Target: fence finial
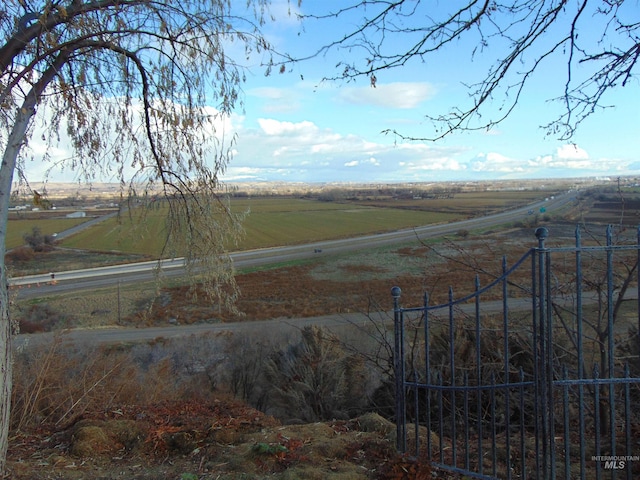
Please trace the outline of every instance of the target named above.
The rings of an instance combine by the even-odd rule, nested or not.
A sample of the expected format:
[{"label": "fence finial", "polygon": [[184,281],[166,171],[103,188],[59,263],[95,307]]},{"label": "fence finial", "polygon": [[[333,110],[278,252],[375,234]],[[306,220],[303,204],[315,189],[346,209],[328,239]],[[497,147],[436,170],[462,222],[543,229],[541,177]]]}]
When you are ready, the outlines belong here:
[{"label": "fence finial", "polygon": [[391,294],[394,299],[399,299],[401,295],[401,288],[397,286],[393,286],[391,290]]},{"label": "fence finial", "polygon": [[547,228],[545,227],[540,227],[535,230],[535,235],[539,242],[539,246],[540,248],[544,248],[544,241],[548,238],[549,232]]}]

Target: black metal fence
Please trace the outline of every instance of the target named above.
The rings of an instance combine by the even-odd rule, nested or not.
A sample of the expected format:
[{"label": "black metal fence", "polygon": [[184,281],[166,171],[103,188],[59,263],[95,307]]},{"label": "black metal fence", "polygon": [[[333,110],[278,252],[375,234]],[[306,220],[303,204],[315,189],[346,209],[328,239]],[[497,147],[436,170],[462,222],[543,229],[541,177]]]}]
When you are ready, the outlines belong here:
[{"label": "black metal fence", "polygon": [[503,258],[501,276],[483,287],[476,276],[473,293],[457,299],[449,287],[449,302],[431,306],[426,294],[422,306],[404,309],[400,305],[401,288],[393,287],[395,348],[397,449],[431,463],[434,468],[475,478],[525,479],[561,479],[640,478],[640,305],[638,264],[640,259],[640,228],[625,241],[623,231],[608,227],[603,243],[592,237],[584,241],[580,228],[576,229],[574,246],[547,248],[548,229],[539,227],[535,233],[539,243],[509,268]]}]

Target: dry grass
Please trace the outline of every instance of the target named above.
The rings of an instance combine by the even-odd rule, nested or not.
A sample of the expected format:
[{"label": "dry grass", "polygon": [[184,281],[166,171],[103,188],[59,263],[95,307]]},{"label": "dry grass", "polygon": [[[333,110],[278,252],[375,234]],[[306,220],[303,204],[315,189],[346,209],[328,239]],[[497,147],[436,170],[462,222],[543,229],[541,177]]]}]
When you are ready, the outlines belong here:
[{"label": "dry grass", "polygon": [[[95,328],[126,324],[125,319],[133,316],[137,313],[145,311],[147,305],[151,304],[157,293],[157,288],[153,283],[121,287],[100,289],[80,294],[72,293],[16,302],[12,306],[12,315],[20,325],[37,323],[40,317],[39,312],[48,312],[46,316],[58,315],[64,317],[64,322],[48,322],[49,328],[42,328],[32,327],[31,331],[49,331],[64,328]],[[22,332],[30,333],[29,329],[20,328]]]},{"label": "dry grass", "polygon": [[[428,478],[429,467],[398,455],[390,438],[394,427],[380,417],[371,414],[348,421],[338,421],[291,426],[280,425],[275,420],[237,402],[214,397],[205,402],[169,402],[136,406],[127,406],[104,412],[87,412],[86,418],[64,431],[50,432],[48,437],[28,435],[22,436],[11,447],[9,455],[12,460],[21,457],[30,461],[9,461],[10,477],[17,480],[98,478],[102,479],[133,478],[138,480],[177,479],[239,479],[270,478],[320,480],[410,479]],[[422,477],[414,476],[419,471]]]},{"label": "dry grass", "polygon": [[105,480],[121,478],[124,472],[137,479],[228,478],[271,478],[340,479],[417,478],[412,473],[427,472],[429,468],[398,455],[393,446],[395,427],[377,414],[364,414],[348,420],[316,422],[304,425],[287,425],[230,397],[221,382],[228,368],[221,364],[230,352],[240,355],[224,335],[203,338],[156,342],[130,347],[109,347],[98,350],[62,343],[59,338],[51,344],[21,352],[16,363],[11,440],[8,467],[11,479],[79,479],[91,476]]}]

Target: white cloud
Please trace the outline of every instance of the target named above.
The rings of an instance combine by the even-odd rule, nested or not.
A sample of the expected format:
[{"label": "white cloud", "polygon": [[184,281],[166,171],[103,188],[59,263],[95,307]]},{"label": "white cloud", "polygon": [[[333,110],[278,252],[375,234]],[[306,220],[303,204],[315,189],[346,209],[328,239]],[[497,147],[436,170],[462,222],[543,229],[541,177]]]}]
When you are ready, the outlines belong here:
[{"label": "white cloud", "polygon": [[367,167],[371,166],[376,167],[380,166],[380,162],[375,158],[372,157],[365,160],[354,160],[347,162],[343,163],[345,167],[350,168],[358,166],[363,166]]},{"label": "white cloud", "polygon": [[370,105],[379,106],[387,108],[408,109],[415,108],[423,102],[433,97],[436,92],[435,88],[431,84],[424,82],[394,82],[396,83],[378,84],[375,88],[370,86],[362,87],[348,87],[342,88],[339,92],[339,98],[348,103],[362,105]]},{"label": "white cloud", "polygon": [[446,157],[439,158],[417,159],[413,161],[403,162],[399,165],[411,173],[435,171],[443,171],[460,172],[466,170],[466,166],[463,165],[454,158]]},{"label": "white cloud", "polygon": [[516,160],[495,152],[491,152],[487,153],[479,153],[471,163],[471,169],[475,172],[511,173],[520,173],[525,170],[523,164]]},{"label": "white cloud", "polygon": [[[286,175],[294,181],[399,181],[420,179],[432,172],[463,171],[467,168],[455,158],[467,149],[458,147],[437,147],[432,144],[408,143],[395,144],[392,139],[385,138],[389,143],[374,142],[356,135],[342,135],[331,129],[322,129],[311,121],[287,122],[264,118],[259,121],[258,128],[240,130],[236,148],[238,152],[228,170],[225,179],[242,174],[247,181],[251,176],[257,180],[264,178],[281,179]],[[234,169],[234,165],[241,165],[253,169],[240,172]]]},{"label": "white cloud", "polygon": [[571,160],[585,160],[589,158],[588,153],[583,149],[574,144],[566,144],[557,148],[556,153],[556,157],[560,159]]},{"label": "white cloud", "polygon": [[[520,159],[512,152],[508,155],[495,150],[484,153],[464,144],[448,146],[437,143],[421,143],[417,142],[395,143],[393,138],[382,136],[368,136],[352,134],[349,126],[337,125],[332,128],[322,128],[312,120],[284,121],[267,116],[255,120],[255,125],[245,116],[235,114],[225,118],[217,116],[210,135],[227,147],[229,138],[234,134],[238,135],[232,151],[232,159],[223,176],[224,181],[281,181],[304,182],[346,181],[353,182],[430,181],[478,178],[519,178],[548,176],[552,177],[595,174],[603,175],[627,174],[634,169],[631,161],[624,161],[617,158],[590,158],[586,150],[576,145],[561,145],[548,154],[543,154],[528,161]],[[34,178],[43,176],[42,162],[27,162],[26,166]],[[53,163],[69,155],[63,141],[59,148],[50,151]],[[43,147],[38,140],[37,128],[30,145],[35,158],[41,156]],[[261,96],[279,101],[282,97],[280,89],[261,89]],[[211,108],[212,117],[218,112]],[[63,172],[68,179],[70,171]]]},{"label": "white cloud", "polygon": [[399,160],[398,166],[414,174],[421,172],[449,171],[454,172],[461,172],[467,170],[467,166],[459,161],[456,157],[465,152],[467,148],[455,147],[436,147],[429,144],[417,143],[408,143],[404,144],[399,144],[393,153]]},{"label": "white cloud", "polygon": [[542,155],[529,162],[530,167],[541,167],[555,169],[589,169],[597,170],[610,167],[604,165],[601,160],[595,161],[591,159],[586,151],[574,144],[566,144],[556,148],[556,152],[552,154]]},{"label": "white cloud", "polygon": [[306,136],[308,134],[317,132],[318,128],[311,122],[305,121],[297,123],[289,122],[284,122],[272,119],[259,118],[258,122],[264,133],[270,136],[289,136],[302,134]]},{"label": "white cloud", "polygon": [[529,171],[535,171],[537,172],[546,171],[546,174],[555,176],[600,175],[626,175],[634,173],[637,169],[632,160],[626,159],[604,157],[592,158],[586,150],[574,144],[566,144],[556,148],[555,152],[552,154],[541,155],[533,159],[528,162]]}]

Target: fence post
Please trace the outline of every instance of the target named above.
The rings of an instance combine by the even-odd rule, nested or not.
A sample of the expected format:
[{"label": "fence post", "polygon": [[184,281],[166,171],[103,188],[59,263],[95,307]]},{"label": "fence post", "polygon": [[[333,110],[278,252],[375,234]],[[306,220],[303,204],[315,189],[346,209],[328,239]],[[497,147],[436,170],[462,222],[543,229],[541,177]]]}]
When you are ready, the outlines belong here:
[{"label": "fence post", "polygon": [[637,252],[637,262],[638,266],[637,271],[637,308],[639,313],[638,318],[638,322],[636,334],[637,334],[637,343],[638,353],[640,356],[640,227],[638,225],[636,235],[636,243],[638,247]]},{"label": "fence post", "polygon": [[542,478],[547,479],[555,478],[553,426],[553,394],[552,390],[553,374],[553,351],[551,325],[551,319],[548,276],[549,260],[544,241],[548,238],[548,229],[544,227],[535,229],[535,235],[538,240],[537,256],[538,264],[537,274],[538,300],[538,339],[536,369],[537,382],[540,404],[540,429],[539,433],[542,441],[542,460],[541,464],[542,470]]},{"label": "fence post", "polygon": [[394,306],[394,363],[395,385],[396,447],[399,452],[406,453],[406,421],[405,398],[405,390],[404,386],[405,380],[404,355],[404,332],[403,317],[399,302],[401,294],[401,288],[395,285],[391,290]]}]

